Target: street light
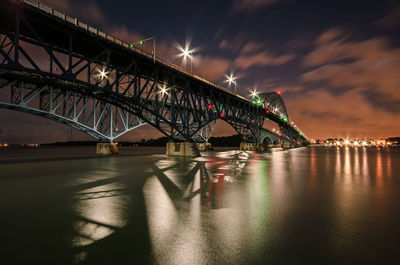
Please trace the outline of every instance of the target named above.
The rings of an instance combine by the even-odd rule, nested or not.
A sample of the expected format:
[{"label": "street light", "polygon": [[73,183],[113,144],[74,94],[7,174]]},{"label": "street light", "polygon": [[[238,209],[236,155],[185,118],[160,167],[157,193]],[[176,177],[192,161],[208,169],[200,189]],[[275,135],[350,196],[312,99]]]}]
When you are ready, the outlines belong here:
[{"label": "street light", "polygon": [[251,90],[251,94],[252,98],[256,97],[258,93],[256,87],[252,92]]},{"label": "street light", "polygon": [[237,77],[233,76],[233,73],[229,74],[231,75],[226,75],[228,74],[225,75],[227,79],[224,81],[227,82],[230,87],[232,83],[234,84],[235,92],[236,94],[237,92]]},{"label": "street light", "polygon": [[179,57],[183,57],[183,59],[186,63],[186,58],[189,58],[190,59],[191,67],[191,73],[193,72],[192,69],[192,60],[193,56],[192,56],[195,50],[193,48],[191,51],[188,45],[184,48],[179,45],[179,47],[178,47],[181,52],[179,55]]},{"label": "street light", "polygon": [[144,45],[144,42],[151,40],[152,40],[153,47],[152,54],[153,60],[155,64],[156,48],[156,42],[155,35],[152,36],[142,40],[136,41],[138,42],[132,43],[130,44],[130,48],[134,48],[136,45],[140,45],[140,46]]}]

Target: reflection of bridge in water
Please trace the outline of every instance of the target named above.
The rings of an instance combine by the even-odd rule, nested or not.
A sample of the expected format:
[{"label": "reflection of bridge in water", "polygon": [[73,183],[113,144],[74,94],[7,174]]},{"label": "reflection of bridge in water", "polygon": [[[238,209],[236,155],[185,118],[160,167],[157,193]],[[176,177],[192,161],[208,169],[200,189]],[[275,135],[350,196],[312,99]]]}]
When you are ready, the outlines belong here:
[{"label": "reflection of bridge in water", "polygon": [[[146,220],[157,218],[159,209],[166,207],[165,203],[170,204],[171,212],[180,215],[184,215],[188,206],[198,210],[215,209],[229,207],[229,201],[222,195],[225,189],[229,189],[229,185],[238,180],[253,156],[251,152],[236,151],[220,152],[217,156],[206,157],[190,160],[178,157],[166,159],[155,159],[150,170],[140,174],[140,180],[130,187],[124,188],[116,188],[100,189],[100,187],[115,187],[121,178],[113,176],[83,183],[70,188],[71,192],[71,201],[75,206],[76,215],[74,219],[74,232],[72,239],[75,264],[107,264],[119,253],[121,259],[125,261],[131,258],[131,262],[148,263],[154,262],[150,249],[154,248],[150,241],[139,244],[135,243],[135,248],[131,248],[129,242],[133,242],[137,238],[150,240],[150,233],[159,233],[159,227],[152,227],[153,220]],[[111,224],[98,220],[108,216],[115,220],[114,204],[124,204],[124,198],[129,198],[135,209],[135,216],[129,216],[130,223]],[[102,252],[106,249],[113,249],[118,242],[118,250],[107,258]],[[145,189],[147,185],[151,185],[152,195],[147,195]],[[190,218],[187,216],[179,216],[184,220]],[[96,191],[83,192],[81,191],[94,189]],[[165,204],[160,208],[159,202]],[[122,240],[126,245],[121,245]]]},{"label": "reflection of bridge in water", "polygon": [[[263,142],[270,143],[279,142],[297,146],[305,144],[307,140],[302,133],[289,119],[282,98],[276,93],[264,93],[252,102],[204,79],[137,48],[108,34],[35,1],[3,0],[0,4],[0,107],[11,109],[41,116],[67,125],[82,131],[102,141],[111,142],[125,133],[147,124],[151,125],[172,140],[199,141],[207,141],[210,136],[217,121],[222,120],[231,125],[246,143],[254,143],[246,148],[255,148]],[[278,134],[266,130],[262,126],[267,119],[275,123],[281,128]]]}]

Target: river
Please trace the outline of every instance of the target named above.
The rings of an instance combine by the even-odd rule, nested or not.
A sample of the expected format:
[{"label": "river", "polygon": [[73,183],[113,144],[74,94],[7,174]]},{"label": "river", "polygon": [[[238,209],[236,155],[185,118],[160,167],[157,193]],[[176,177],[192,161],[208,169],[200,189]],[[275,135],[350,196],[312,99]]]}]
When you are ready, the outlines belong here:
[{"label": "river", "polygon": [[165,148],[137,147],[120,149],[120,156],[94,156],[94,147],[46,148],[0,149],[0,198],[1,256],[2,264],[214,264],[400,264],[400,148],[344,148],[306,147],[288,150],[261,153],[243,152],[232,149],[218,149],[196,158],[174,158],[163,155]]}]

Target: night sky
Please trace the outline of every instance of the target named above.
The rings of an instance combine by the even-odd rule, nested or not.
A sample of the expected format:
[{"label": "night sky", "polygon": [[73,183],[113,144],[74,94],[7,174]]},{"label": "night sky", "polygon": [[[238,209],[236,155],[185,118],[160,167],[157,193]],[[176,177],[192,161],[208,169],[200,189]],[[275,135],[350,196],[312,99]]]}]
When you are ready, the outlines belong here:
[{"label": "night sky", "polygon": [[[129,42],[135,41],[155,34],[157,42],[157,55],[181,66],[182,60],[178,58],[176,44],[190,43],[190,48],[194,49],[193,72],[213,82],[226,86],[224,74],[232,72],[239,77],[237,89],[239,94],[249,98],[249,90],[255,88],[260,92],[281,91],[290,117],[305,133],[309,138],[345,137],[374,138],[383,138],[400,135],[400,5],[394,1],[352,1],[240,0],[186,1],[182,0],[156,1],[97,0],[89,1],[67,0],[40,1],[54,7]],[[38,143],[67,140],[71,129],[52,121],[26,114],[0,109],[0,140],[16,143]],[[138,140],[145,138],[161,136],[156,129],[146,126],[122,136],[122,140]],[[235,134],[228,124],[220,121],[213,136]],[[73,131],[74,140],[91,139],[82,133]]]}]

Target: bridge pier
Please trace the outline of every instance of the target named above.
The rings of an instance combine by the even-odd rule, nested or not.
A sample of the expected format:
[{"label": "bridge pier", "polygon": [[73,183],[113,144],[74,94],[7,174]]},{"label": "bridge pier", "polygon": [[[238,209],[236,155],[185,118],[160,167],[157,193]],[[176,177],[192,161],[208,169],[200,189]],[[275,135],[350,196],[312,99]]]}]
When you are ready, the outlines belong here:
[{"label": "bridge pier", "polygon": [[119,151],[116,144],[114,143],[97,143],[96,148],[96,154],[107,155],[112,155],[119,154]]},{"label": "bridge pier", "polygon": [[240,150],[243,151],[265,151],[267,150],[267,146],[261,143],[251,143],[241,142],[240,145]]},{"label": "bridge pier", "polygon": [[206,151],[213,150],[213,145],[212,147],[211,143],[206,142],[204,143],[196,143],[197,149],[200,151]]},{"label": "bridge pier", "polygon": [[168,142],[166,145],[166,155],[169,156],[174,156],[191,157],[195,157],[200,156],[200,153],[198,148],[197,147],[196,143],[190,142],[185,142],[187,141],[183,142]]}]

